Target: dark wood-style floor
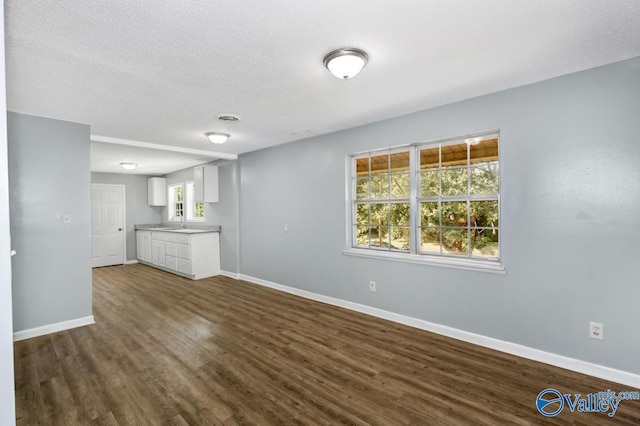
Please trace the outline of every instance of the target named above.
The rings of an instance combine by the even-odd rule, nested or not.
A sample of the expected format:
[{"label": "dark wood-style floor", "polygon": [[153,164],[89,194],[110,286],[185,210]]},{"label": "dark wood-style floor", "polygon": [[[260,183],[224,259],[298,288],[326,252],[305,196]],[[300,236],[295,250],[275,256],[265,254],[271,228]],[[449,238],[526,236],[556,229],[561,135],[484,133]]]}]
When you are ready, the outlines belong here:
[{"label": "dark wood-style floor", "polygon": [[15,343],[17,425],[113,425],[356,424],[397,425],[602,424],[640,424],[640,401],[622,401],[613,420],[601,413],[571,413],[567,408],[555,418],[545,418],[535,410],[536,395],[548,386],[564,392],[585,394],[602,390],[632,390],[627,387],[537,363],[354,312],[318,303],[241,281],[218,277],[193,282],[143,265],[127,265],[93,270],[94,311],[97,324]]}]

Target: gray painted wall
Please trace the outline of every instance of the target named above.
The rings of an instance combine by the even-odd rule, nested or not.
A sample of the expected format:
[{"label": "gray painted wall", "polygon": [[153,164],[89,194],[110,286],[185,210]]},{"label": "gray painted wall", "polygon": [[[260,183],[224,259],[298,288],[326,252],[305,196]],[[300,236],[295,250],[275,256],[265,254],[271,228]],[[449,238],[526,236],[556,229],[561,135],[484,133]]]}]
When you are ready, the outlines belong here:
[{"label": "gray painted wall", "polygon": [[[221,271],[238,273],[238,217],[237,213],[238,201],[238,161],[219,160],[207,164],[218,166],[219,192],[219,203],[205,203],[205,224],[210,225],[221,225],[220,242]],[[193,180],[193,167],[171,173],[165,176],[168,185],[185,182]],[[167,208],[164,208],[162,214],[162,222],[166,223],[168,219]]]},{"label": "gray painted wall", "polygon": [[[357,128],[242,155],[240,160],[240,272],[246,275],[382,309],[546,351],[640,374],[640,342],[637,338],[637,326],[640,322],[638,273],[640,214],[640,57],[634,59]],[[502,275],[345,256],[345,156],[361,151],[471,133],[493,129],[501,130],[502,216],[502,260],[507,272]],[[605,336],[603,342],[588,338],[588,321],[604,322]],[[368,292],[368,280],[377,281],[377,293]],[[283,224],[288,224],[289,232],[283,233]]]},{"label": "gray painted wall", "polygon": [[[10,112],[8,116],[8,144],[11,232],[12,244],[18,253],[12,260],[13,284],[13,310],[14,332],[92,315],[92,281],[90,261],[90,187],[89,126]],[[69,224],[62,224],[62,213],[70,213],[73,221]]]},{"label": "gray painted wall", "polygon": [[126,248],[127,246],[126,260],[135,260],[137,256],[136,251],[136,237],[134,228],[134,224],[157,223],[162,222],[162,213],[165,207],[157,207],[149,206],[147,195],[148,187],[147,185],[148,179],[152,176],[127,174],[105,173],[99,173],[93,172],[91,175],[91,183],[100,184],[110,184],[125,185],[126,221]]}]

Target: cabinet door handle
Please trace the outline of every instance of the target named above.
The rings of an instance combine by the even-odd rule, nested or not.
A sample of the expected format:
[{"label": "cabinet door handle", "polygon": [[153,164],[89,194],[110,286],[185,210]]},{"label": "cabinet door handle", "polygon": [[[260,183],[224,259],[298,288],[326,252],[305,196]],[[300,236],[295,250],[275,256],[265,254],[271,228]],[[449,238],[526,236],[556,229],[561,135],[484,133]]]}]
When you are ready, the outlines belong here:
[{"label": "cabinet door handle", "polygon": [[118,228],[118,231],[122,231],[122,228]]}]

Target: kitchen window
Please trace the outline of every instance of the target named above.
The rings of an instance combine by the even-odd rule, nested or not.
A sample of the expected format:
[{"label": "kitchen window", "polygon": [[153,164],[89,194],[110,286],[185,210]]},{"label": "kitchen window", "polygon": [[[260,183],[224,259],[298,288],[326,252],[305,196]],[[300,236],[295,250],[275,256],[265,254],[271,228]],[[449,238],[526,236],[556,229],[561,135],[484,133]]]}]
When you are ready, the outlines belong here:
[{"label": "kitchen window", "polygon": [[205,221],[205,204],[202,202],[194,202],[194,182],[192,181],[186,183],[186,201],[187,199],[186,208],[186,217],[187,221]]},{"label": "kitchen window", "polygon": [[184,186],[181,184],[177,185],[172,185],[168,186],[168,222],[182,222],[184,217]]},{"label": "kitchen window", "polygon": [[202,202],[194,202],[194,181],[187,182],[168,186],[168,222],[205,221],[205,204]]},{"label": "kitchen window", "polygon": [[415,262],[436,263],[444,266],[505,271],[500,264],[500,246],[499,137],[497,133],[468,136],[358,154],[350,157],[348,247],[344,254],[379,257]]}]

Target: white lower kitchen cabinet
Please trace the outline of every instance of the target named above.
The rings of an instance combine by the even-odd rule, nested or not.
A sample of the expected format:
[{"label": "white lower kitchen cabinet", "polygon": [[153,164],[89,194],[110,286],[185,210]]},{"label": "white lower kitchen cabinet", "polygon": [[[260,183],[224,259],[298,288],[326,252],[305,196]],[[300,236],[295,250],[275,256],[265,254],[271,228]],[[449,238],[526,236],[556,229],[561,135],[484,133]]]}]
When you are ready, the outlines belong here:
[{"label": "white lower kitchen cabinet", "polygon": [[138,261],[145,264],[195,280],[212,276],[219,275],[220,269],[219,232],[192,233],[184,234],[176,231],[170,232],[137,230],[137,246]]},{"label": "white lower kitchen cabinet", "polygon": [[177,259],[175,256],[166,255],[166,263],[165,267],[168,269],[175,271],[178,270],[178,266]]},{"label": "white lower kitchen cabinet", "polygon": [[181,273],[190,275],[192,272],[191,261],[189,260],[182,259],[178,259],[178,271]]},{"label": "white lower kitchen cabinet", "polygon": [[137,241],[137,257],[139,261],[150,262],[152,261],[152,248],[151,231],[136,231]]}]

